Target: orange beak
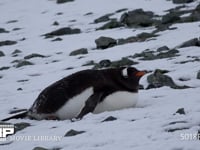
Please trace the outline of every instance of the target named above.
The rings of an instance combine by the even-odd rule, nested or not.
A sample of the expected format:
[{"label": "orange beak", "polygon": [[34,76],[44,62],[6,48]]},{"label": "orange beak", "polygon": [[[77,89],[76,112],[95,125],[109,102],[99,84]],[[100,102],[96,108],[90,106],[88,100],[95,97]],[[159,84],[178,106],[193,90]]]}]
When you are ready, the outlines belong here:
[{"label": "orange beak", "polygon": [[141,77],[146,74],[146,71],[138,71],[136,74],[137,77]]}]

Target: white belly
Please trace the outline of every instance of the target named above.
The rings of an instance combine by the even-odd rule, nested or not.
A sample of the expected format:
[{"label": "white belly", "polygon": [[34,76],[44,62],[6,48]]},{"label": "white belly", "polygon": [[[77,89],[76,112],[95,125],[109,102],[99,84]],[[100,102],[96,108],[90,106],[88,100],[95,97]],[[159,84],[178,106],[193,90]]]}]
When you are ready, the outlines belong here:
[{"label": "white belly", "polygon": [[122,91],[124,92],[116,92],[106,97],[104,101],[98,104],[94,111],[94,113],[98,113],[106,111],[110,111],[122,109],[127,108],[134,107],[136,105],[138,98],[138,94],[136,93],[128,92]]},{"label": "white belly", "polygon": [[[97,105],[94,111],[94,113],[100,113],[106,111],[111,111],[116,110],[133,107],[136,105],[138,98],[138,94],[136,93],[127,92],[123,91],[124,92],[116,92],[106,97],[102,102]],[[66,119],[70,119],[76,117],[80,112],[85,105],[86,100],[93,94],[93,88],[88,88],[79,95],[76,96],[71,99],[62,106],[55,114],[58,117],[62,120]]]}]

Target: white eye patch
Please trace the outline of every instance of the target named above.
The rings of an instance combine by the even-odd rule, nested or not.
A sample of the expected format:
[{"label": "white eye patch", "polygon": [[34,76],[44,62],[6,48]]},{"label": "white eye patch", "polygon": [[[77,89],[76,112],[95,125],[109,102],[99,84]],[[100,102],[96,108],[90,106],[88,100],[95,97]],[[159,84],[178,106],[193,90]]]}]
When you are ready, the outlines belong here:
[{"label": "white eye patch", "polygon": [[128,77],[128,68],[124,68],[122,71],[122,75],[125,77]]}]

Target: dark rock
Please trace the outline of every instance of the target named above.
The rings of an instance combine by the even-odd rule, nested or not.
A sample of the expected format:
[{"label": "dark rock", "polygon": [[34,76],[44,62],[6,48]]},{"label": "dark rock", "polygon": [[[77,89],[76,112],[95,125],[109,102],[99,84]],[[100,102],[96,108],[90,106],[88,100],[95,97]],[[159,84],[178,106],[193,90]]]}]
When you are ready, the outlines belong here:
[{"label": "dark rock", "polygon": [[38,57],[41,58],[45,58],[46,56],[40,54],[34,53],[29,55],[28,55],[23,58],[25,59],[29,59]]},{"label": "dark rock", "polygon": [[21,80],[17,80],[17,82],[25,82],[30,81],[28,79],[25,79]]},{"label": "dark rock", "polygon": [[168,132],[176,132],[174,131],[186,130],[190,128],[186,127],[183,127],[181,128],[176,128],[165,130]]},{"label": "dark rock", "polygon": [[156,59],[156,55],[154,55],[153,51],[148,51],[147,50],[143,51],[144,52],[134,54],[134,56],[132,56],[133,58],[142,57],[144,57],[139,60],[155,60]]},{"label": "dark rock", "polygon": [[138,62],[135,62],[126,57],[123,57],[121,60],[115,61],[112,62],[111,67],[117,68],[120,67],[126,66],[130,66],[138,64]]},{"label": "dark rock", "polygon": [[130,11],[126,13],[122,14],[121,19],[120,17],[120,22],[128,26],[129,27],[145,27],[152,26],[154,22],[153,18],[154,14],[153,12],[149,11],[144,11],[141,9],[135,9],[137,10]]},{"label": "dark rock", "polygon": [[84,16],[92,15],[94,13],[92,12],[87,12],[89,13],[84,14]]},{"label": "dark rock", "polygon": [[21,30],[23,28],[14,28],[11,30],[16,31]]},{"label": "dark rock", "polygon": [[12,55],[16,55],[17,54],[22,53],[22,51],[17,49],[13,52],[12,51]]},{"label": "dark rock", "polygon": [[2,67],[1,66],[0,71],[5,70],[7,70],[11,67]]},{"label": "dark rock", "polygon": [[131,66],[139,63],[137,62],[135,62],[131,60],[127,57],[123,57],[121,60],[113,61],[107,60],[109,59],[102,60],[98,63],[94,63],[94,68],[92,69],[110,68],[116,68],[126,66]]},{"label": "dark rock", "polygon": [[0,33],[9,33],[9,31],[6,31],[4,28],[0,28]]},{"label": "dark rock", "polygon": [[85,48],[80,48],[82,49],[78,49],[73,51],[68,55],[70,56],[74,56],[82,54],[83,55],[84,54],[88,54],[88,50]]},{"label": "dark rock", "polygon": [[200,71],[198,71],[197,75],[197,79],[200,79]]},{"label": "dark rock", "polygon": [[159,36],[153,33],[141,32],[143,33],[137,34],[139,35],[129,37],[125,39],[118,39],[118,45],[126,44],[129,43],[138,42],[142,42],[148,39],[154,37],[155,37]]},{"label": "dark rock", "polygon": [[17,68],[29,65],[34,65],[34,64],[28,61],[24,60],[20,60],[16,63],[18,64],[14,66]]},{"label": "dark rock", "polygon": [[24,129],[32,125],[29,125],[31,124],[24,122],[20,122],[22,123],[18,123],[14,124],[15,129],[15,133]]},{"label": "dark rock", "polygon": [[22,91],[23,89],[22,88],[18,88],[17,91]]},{"label": "dark rock", "polygon": [[184,108],[180,108],[176,111],[176,115],[177,114],[185,115],[186,114]]},{"label": "dark rock", "polygon": [[158,47],[157,52],[160,52],[165,51],[170,49],[166,46],[163,46],[159,48]]},{"label": "dark rock", "polygon": [[98,50],[99,49],[104,49],[115,46],[116,44],[117,46],[117,41],[114,39],[109,37],[105,37],[101,36],[101,37],[95,40],[95,42]]},{"label": "dark rock", "polygon": [[62,41],[64,39],[60,38],[56,38],[52,40],[53,42],[58,41]]},{"label": "dark rock", "polygon": [[36,147],[31,150],[61,150],[62,148],[57,147],[53,148],[49,148],[51,149],[47,148],[49,149],[42,147]]},{"label": "dark rock", "polygon": [[95,65],[95,63],[92,59],[91,61],[89,61],[82,65],[83,66],[88,66]]},{"label": "dark rock", "polygon": [[4,78],[2,77],[4,76],[0,76],[0,79]]},{"label": "dark rock", "polygon": [[99,30],[103,30],[116,28],[124,26],[123,25],[123,24],[119,22],[115,19],[112,19],[111,21],[96,29]]},{"label": "dark rock", "polygon": [[0,57],[6,56],[5,55],[1,50],[0,52]]},{"label": "dark rock", "polygon": [[36,147],[31,150],[49,150],[49,149],[42,147]]},{"label": "dark rock", "polygon": [[199,48],[200,44],[200,40],[198,38],[194,38],[194,39],[189,40],[183,43],[179,46],[177,47],[180,48],[181,48],[193,46],[198,46]]},{"label": "dark rock", "polygon": [[101,122],[105,122],[117,120],[118,119],[112,116],[110,116],[108,117]]},{"label": "dark rock", "polygon": [[120,9],[114,12],[118,13],[129,10],[126,8],[122,8],[124,9]]},{"label": "dark rock", "polygon": [[68,2],[73,2],[75,0],[57,0],[57,4],[60,4]]},{"label": "dark rock", "polygon": [[170,24],[175,23],[181,20],[180,16],[176,13],[169,13],[165,15],[162,17],[162,24]]},{"label": "dark rock", "polygon": [[154,60],[158,59],[169,58],[174,57],[179,55],[176,55],[180,52],[179,51],[175,49],[171,49],[173,50],[169,50],[165,52],[161,52],[157,54],[153,54],[155,53],[154,51],[150,51],[146,50],[140,53],[133,54],[135,55],[131,57],[134,57],[132,58],[142,57],[144,57],[139,60]]},{"label": "dark rock", "polygon": [[172,0],[174,4],[179,4],[190,3],[194,1],[195,0]]},{"label": "dark rock", "polygon": [[6,22],[7,24],[14,23],[18,22],[18,20],[11,20]]},{"label": "dark rock", "polygon": [[73,29],[72,29],[68,27],[63,27],[65,28],[61,28],[57,30],[53,31],[49,33],[44,34],[43,36],[45,36],[45,38],[53,38],[55,36],[60,36],[72,34],[76,34],[81,33],[81,30],[77,28]]},{"label": "dark rock", "polygon": [[63,12],[59,12],[57,13],[55,14],[57,15],[63,15]]},{"label": "dark rock", "polygon": [[126,44],[129,43],[138,42],[138,38],[136,36],[133,36],[129,37],[125,39],[118,39],[118,45]]},{"label": "dark rock", "polygon": [[17,42],[15,41],[5,40],[7,41],[0,41],[0,46],[5,46],[17,44]]},{"label": "dark rock", "polygon": [[155,37],[158,36],[152,33],[143,32],[137,35],[138,41],[144,41],[149,38]]},{"label": "dark rock", "polygon": [[157,59],[169,58],[177,56],[177,53],[179,53],[179,51],[175,49],[171,49],[173,50],[170,50],[166,52],[162,52],[158,54],[157,54],[156,58],[157,56]]},{"label": "dark rock", "polygon": [[94,20],[94,23],[97,23],[109,21],[111,19],[109,17],[113,15],[112,12],[111,14],[107,14],[98,18]]},{"label": "dark rock", "polygon": [[56,21],[51,25],[58,26],[60,24]]},{"label": "dark rock", "polygon": [[78,131],[71,129],[71,130],[67,132],[64,136],[65,137],[75,136],[79,134],[85,133],[85,131]]},{"label": "dark rock", "polygon": [[187,86],[179,86],[175,84],[172,78],[166,75],[164,75],[162,71],[158,69],[153,72],[155,73],[149,75],[148,77],[147,75],[147,80],[149,84],[150,85],[146,88],[148,89],[153,88],[157,88],[165,86],[168,86],[174,89],[181,89],[190,88]]},{"label": "dark rock", "polygon": [[182,123],[189,123],[186,121],[173,121],[175,122],[170,122],[169,125],[172,125]]}]

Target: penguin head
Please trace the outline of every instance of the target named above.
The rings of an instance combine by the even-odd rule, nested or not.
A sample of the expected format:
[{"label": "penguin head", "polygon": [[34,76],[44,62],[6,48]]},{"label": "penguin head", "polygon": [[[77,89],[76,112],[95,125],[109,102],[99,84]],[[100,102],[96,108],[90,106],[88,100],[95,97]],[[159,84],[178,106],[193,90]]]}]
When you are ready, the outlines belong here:
[{"label": "penguin head", "polygon": [[124,78],[130,78],[131,79],[132,78],[139,79],[144,75],[146,74],[146,71],[140,71],[133,67],[124,67],[121,69],[121,73]]}]

